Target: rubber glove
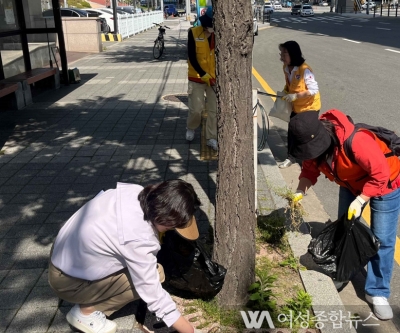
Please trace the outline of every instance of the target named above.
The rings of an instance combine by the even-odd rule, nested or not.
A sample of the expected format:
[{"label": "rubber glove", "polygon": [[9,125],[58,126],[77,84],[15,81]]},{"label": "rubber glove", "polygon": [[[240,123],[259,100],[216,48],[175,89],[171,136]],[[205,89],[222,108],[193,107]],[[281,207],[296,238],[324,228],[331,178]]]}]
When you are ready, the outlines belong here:
[{"label": "rubber glove", "polygon": [[352,218],[358,219],[361,215],[362,209],[364,206],[366,202],[361,196],[357,196],[354,201],[350,204],[348,211],[348,220],[352,220]]},{"label": "rubber glove", "polygon": [[212,76],[209,74],[207,73],[201,77],[201,80],[204,82],[209,86],[211,86],[211,82],[209,81],[213,80]]},{"label": "rubber glove", "polygon": [[297,94],[295,93],[293,94],[288,94],[282,97],[282,99],[287,101],[288,102],[295,102],[293,101],[297,100]]},{"label": "rubber glove", "polygon": [[305,195],[305,192],[301,190],[297,190],[293,197],[293,201],[294,203],[298,203],[302,200]]}]

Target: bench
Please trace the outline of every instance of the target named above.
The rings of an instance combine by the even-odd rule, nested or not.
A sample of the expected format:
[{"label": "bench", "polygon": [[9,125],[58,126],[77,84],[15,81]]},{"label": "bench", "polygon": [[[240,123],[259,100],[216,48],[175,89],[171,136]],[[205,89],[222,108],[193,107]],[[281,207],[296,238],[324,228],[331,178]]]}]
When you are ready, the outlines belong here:
[{"label": "bench", "polygon": [[14,83],[10,82],[11,83],[0,83],[0,98],[4,98],[1,102],[1,106],[6,108],[17,109],[21,109],[25,107],[24,95],[23,94],[22,85],[19,81]]},{"label": "bench", "polygon": [[32,104],[32,96],[31,89],[30,85],[32,85],[47,78],[53,77],[55,81],[52,81],[52,86],[57,89],[60,88],[60,77],[58,68],[36,68],[23,73],[18,74],[3,80],[0,83],[15,83],[20,82],[22,86],[22,90],[24,95],[25,105],[29,105]]}]

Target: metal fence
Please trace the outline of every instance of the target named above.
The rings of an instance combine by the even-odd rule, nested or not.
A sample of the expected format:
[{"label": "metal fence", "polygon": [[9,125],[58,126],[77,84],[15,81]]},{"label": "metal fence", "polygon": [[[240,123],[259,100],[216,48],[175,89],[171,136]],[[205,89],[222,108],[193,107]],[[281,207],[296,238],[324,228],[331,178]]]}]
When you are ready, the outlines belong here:
[{"label": "metal fence", "polygon": [[122,38],[126,38],[133,35],[137,34],[150,28],[154,26],[153,23],[162,23],[164,19],[162,11],[150,11],[152,12],[147,12],[139,14],[134,14],[123,16],[118,15],[118,28],[119,32],[122,36]]}]

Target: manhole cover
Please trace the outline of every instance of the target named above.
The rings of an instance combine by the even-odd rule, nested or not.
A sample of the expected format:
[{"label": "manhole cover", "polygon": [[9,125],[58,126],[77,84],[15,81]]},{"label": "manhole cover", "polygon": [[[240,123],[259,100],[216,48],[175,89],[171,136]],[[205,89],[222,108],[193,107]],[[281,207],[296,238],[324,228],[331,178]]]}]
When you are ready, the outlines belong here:
[{"label": "manhole cover", "polygon": [[171,95],[164,95],[162,98],[163,100],[173,102],[177,102],[188,103],[188,95],[186,94],[173,94]]}]

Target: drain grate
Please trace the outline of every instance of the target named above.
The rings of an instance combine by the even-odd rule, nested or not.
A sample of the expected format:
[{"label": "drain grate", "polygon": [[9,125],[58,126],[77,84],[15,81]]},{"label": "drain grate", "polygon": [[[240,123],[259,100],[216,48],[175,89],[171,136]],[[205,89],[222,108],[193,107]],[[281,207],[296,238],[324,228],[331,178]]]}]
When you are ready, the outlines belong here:
[{"label": "drain grate", "polygon": [[173,102],[177,102],[177,103],[181,102],[187,104],[188,102],[188,95],[186,94],[173,94],[169,95],[164,95],[162,98],[163,100]]}]

